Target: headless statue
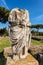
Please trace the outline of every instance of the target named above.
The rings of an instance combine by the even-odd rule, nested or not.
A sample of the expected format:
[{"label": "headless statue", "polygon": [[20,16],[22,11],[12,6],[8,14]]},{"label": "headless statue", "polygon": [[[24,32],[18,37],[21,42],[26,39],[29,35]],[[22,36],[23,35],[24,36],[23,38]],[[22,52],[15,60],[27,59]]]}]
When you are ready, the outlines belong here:
[{"label": "headless statue", "polygon": [[16,55],[17,55],[21,58],[25,58],[27,55],[29,47],[30,47],[31,39],[30,26],[31,25],[29,21],[29,14],[27,10],[23,9],[16,8],[14,9],[10,12],[8,19],[9,23],[9,35],[12,45],[13,54]]}]

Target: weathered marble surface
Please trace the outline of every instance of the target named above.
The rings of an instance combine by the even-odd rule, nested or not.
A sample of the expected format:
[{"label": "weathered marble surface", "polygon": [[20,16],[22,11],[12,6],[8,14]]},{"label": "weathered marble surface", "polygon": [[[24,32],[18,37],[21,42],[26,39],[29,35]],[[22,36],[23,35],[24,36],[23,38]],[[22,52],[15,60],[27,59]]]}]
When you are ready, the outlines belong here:
[{"label": "weathered marble surface", "polygon": [[[16,55],[14,54],[19,55],[20,58],[23,58],[27,55],[28,51],[29,46],[30,48],[31,38],[30,27],[31,25],[29,19],[29,14],[27,10],[23,9],[16,8],[14,9],[10,12],[8,19],[9,23],[9,33],[10,39],[12,43],[13,54]],[[22,55],[22,53],[23,53],[23,54]]]}]

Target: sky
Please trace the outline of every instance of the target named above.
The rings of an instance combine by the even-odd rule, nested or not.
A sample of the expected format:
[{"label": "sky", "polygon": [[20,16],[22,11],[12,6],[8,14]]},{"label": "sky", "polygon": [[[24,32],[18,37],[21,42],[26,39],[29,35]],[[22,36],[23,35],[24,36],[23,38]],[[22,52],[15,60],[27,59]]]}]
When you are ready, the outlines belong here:
[{"label": "sky", "polygon": [[[0,0],[0,6],[4,7],[10,10],[12,10],[14,8],[20,8],[27,9],[29,11],[30,19],[31,24],[43,24],[43,0]],[[1,24],[0,22],[0,28],[7,27],[8,29],[8,23],[4,24]]]}]

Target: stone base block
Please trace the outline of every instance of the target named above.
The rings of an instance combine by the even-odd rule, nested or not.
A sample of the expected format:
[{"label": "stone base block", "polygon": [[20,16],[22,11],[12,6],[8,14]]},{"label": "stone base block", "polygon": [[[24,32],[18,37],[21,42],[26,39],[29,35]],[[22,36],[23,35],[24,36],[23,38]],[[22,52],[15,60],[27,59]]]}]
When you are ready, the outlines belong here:
[{"label": "stone base block", "polygon": [[18,55],[13,55],[13,59],[15,62],[19,60],[20,60]]},{"label": "stone base block", "polygon": [[16,62],[12,59],[8,57],[7,56],[7,60],[6,65],[39,65],[38,61],[30,54],[27,55],[29,56],[25,57],[27,58],[21,59]]}]

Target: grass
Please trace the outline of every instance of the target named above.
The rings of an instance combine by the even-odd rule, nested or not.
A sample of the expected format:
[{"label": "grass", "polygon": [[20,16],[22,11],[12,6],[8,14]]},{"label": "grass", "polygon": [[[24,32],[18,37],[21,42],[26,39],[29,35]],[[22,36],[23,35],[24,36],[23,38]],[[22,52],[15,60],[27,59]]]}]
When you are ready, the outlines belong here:
[{"label": "grass", "polygon": [[0,41],[0,52],[3,51],[4,48],[7,47],[11,46],[10,42],[8,37],[4,37],[6,38],[2,38]]},{"label": "grass", "polygon": [[39,41],[35,40],[32,39],[32,44],[35,45],[43,45],[43,41]]}]

